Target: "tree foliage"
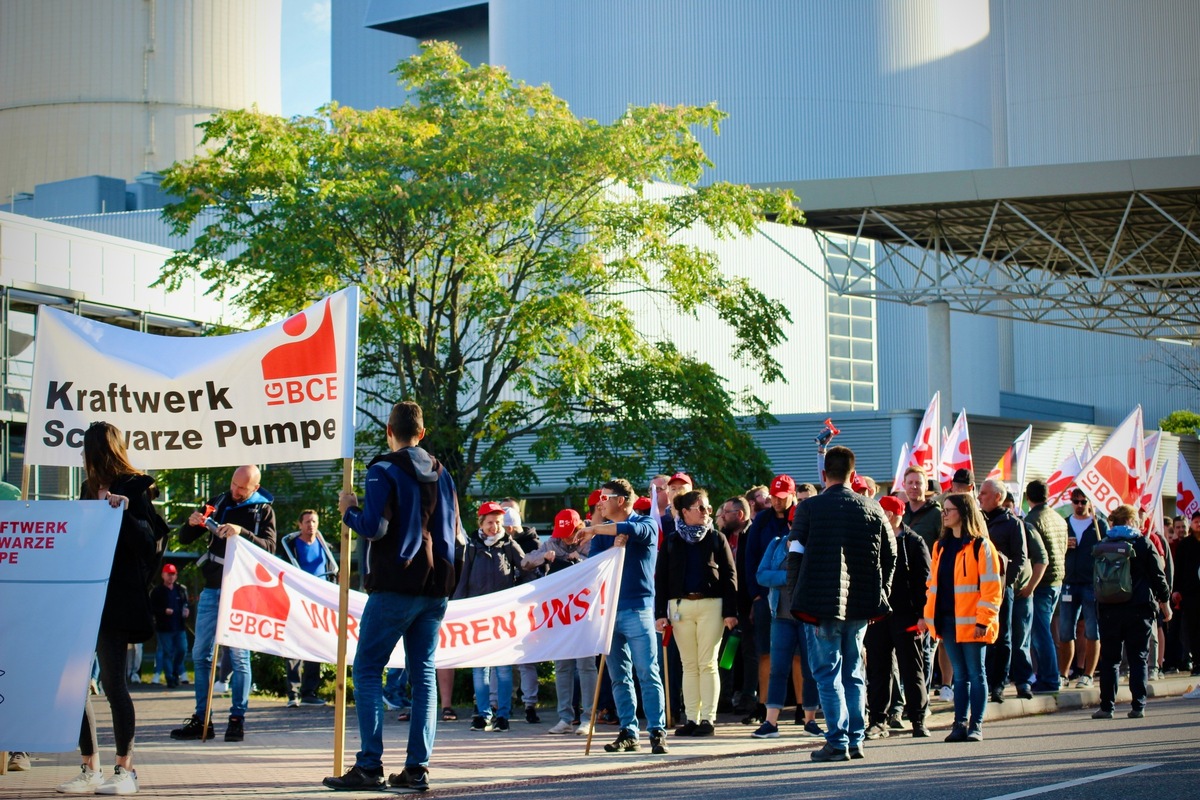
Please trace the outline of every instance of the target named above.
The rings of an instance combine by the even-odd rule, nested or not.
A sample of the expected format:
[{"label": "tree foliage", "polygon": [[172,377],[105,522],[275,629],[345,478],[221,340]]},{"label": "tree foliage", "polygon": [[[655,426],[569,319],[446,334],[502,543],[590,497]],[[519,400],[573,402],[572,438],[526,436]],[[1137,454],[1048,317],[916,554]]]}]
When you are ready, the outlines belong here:
[{"label": "tree foliage", "polygon": [[1178,410],[1172,412],[1165,417],[1159,420],[1159,426],[1162,430],[1180,435],[1200,435],[1200,415],[1195,412],[1186,410]]},{"label": "tree foliage", "polygon": [[768,214],[787,223],[801,218],[791,195],[705,180],[710,164],[694,132],[717,129],[725,115],[713,106],[631,107],[611,125],[576,117],[549,88],[524,85],[496,66],[469,66],[448,43],[430,43],[395,69],[410,98],[402,107],[362,111],[330,104],[312,116],[287,120],[251,111],[222,112],[203,125],[206,154],[169,170],[163,185],[182,200],[163,212],[180,234],[205,218],[192,247],[172,256],[162,279],[169,287],[198,272],[219,293],[231,293],[254,320],[276,319],[349,284],[360,286],[360,407],[378,423],[396,398],[416,399],[425,409],[429,449],[443,459],[463,487],[478,478],[486,494],[529,488],[534,460],[579,452],[584,462],[575,479],[588,482],[613,472],[639,481],[663,465],[691,469],[705,485],[729,489],[766,473],[766,459],[737,417],[761,424],[769,419],[753,391],[729,387],[710,367],[639,331],[630,298],[649,299],[665,313],[709,320],[732,331],[734,355],[771,383],[784,377],[772,353],[782,342],[787,310],[744,280],[724,273],[714,253],[681,240],[682,231],[707,228],[720,238],[746,235]]}]

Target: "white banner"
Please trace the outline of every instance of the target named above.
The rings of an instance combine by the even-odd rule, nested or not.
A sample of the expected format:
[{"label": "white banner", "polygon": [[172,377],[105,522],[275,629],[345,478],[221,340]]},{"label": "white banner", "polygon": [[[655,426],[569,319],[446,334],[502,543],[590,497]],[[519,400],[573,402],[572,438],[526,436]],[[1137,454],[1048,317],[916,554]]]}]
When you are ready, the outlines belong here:
[{"label": "white banner", "polygon": [[[436,667],[498,666],[582,657],[608,652],[615,619],[615,601],[619,592],[624,548],[613,548],[603,554],[530,583],[480,597],[451,601],[442,624],[435,659]],[[308,574],[239,538],[228,540],[216,636],[219,644],[310,661],[335,663],[337,650],[338,586]],[[368,595],[350,591],[346,663],[352,663],[358,639],[358,626]],[[393,652],[388,666],[405,666],[402,642]]]},{"label": "white banner", "polygon": [[0,506],[0,751],[65,752],[77,747],[99,623],[122,514],[101,501],[1,501]]},{"label": "white banner", "polygon": [[131,462],[143,469],[204,467],[345,458],[353,456],[358,292],[350,287],[283,321],[257,330],[223,336],[183,337],[152,335],[98,322],[42,305],[37,316],[33,377],[25,455],[26,463],[37,465],[80,466],[83,433],[92,420],[111,422],[125,433]]},{"label": "white banner", "polygon": [[953,476],[958,469],[967,469],[973,473],[973,466],[966,413],[964,407],[958,416],[950,432],[943,436],[943,443],[940,459],[938,478],[943,491],[948,491],[951,487]]},{"label": "white banner", "polygon": [[909,453],[908,465],[924,468],[927,478],[938,479],[938,462],[941,452],[941,447],[938,439],[940,427],[940,392],[935,392],[925,413]]},{"label": "white banner", "polygon": [[1200,511],[1200,489],[1182,452],[1178,452],[1177,469],[1177,491],[1176,508],[1179,514],[1190,522],[1191,517],[1196,511]]}]

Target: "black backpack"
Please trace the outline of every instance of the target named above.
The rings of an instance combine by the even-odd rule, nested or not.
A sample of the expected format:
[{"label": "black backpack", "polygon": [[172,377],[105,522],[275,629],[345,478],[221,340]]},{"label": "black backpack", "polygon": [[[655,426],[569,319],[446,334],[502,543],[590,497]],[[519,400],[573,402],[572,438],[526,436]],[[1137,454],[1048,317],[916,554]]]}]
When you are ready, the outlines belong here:
[{"label": "black backpack", "polygon": [[1093,564],[1093,585],[1095,598],[1098,603],[1124,603],[1132,599],[1133,594],[1131,561],[1135,556],[1133,541],[1126,539],[1118,539],[1109,537],[1092,547]]}]

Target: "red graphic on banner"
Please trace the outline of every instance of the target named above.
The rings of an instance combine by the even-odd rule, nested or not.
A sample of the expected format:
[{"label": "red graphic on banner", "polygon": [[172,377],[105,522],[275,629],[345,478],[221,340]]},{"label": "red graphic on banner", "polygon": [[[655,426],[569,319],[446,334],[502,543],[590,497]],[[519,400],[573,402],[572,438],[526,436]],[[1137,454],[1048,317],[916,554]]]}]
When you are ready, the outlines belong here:
[{"label": "red graphic on banner", "polygon": [[1196,502],[1196,496],[1181,483],[1177,484],[1177,500],[1176,505],[1178,510],[1183,514],[1189,516]]},{"label": "red graphic on banner", "polygon": [[[263,357],[261,363],[268,405],[295,404],[306,400],[317,401],[337,399],[337,347],[329,299],[325,301],[321,322],[310,336],[276,346]],[[300,337],[308,328],[308,317],[302,312],[286,320],[281,327],[289,337]]]},{"label": "red graphic on banner", "polygon": [[283,642],[286,624],[290,610],[290,599],[283,585],[284,572],[280,572],[276,584],[270,585],[271,575],[260,563],[255,565],[255,579],[267,585],[247,584],[235,590],[231,603],[230,630]]}]

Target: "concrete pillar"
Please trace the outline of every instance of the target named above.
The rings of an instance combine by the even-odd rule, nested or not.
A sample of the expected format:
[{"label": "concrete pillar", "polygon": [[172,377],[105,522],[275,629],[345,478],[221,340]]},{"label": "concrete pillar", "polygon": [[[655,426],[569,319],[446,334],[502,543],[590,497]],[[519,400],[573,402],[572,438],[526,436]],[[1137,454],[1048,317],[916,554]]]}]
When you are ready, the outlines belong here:
[{"label": "concrete pillar", "polygon": [[947,302],[939,300],[931,303],[927,306],[927,357],[928,365],[929,397],[940,390],[941,425],[948,426],[954,408],[951,391],[950,307]]}]

